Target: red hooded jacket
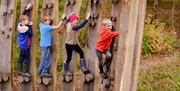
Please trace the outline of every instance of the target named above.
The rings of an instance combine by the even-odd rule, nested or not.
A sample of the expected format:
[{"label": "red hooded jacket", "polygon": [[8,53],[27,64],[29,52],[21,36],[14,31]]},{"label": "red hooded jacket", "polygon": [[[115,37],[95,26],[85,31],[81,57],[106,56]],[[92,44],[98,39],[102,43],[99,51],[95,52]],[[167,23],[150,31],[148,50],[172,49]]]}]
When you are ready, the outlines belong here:
[{"label": "red hooded jacket", "polygon": [[110,30],[109,31],[106,27],[102,27],[100,31],[100,35],[96,43],[96,49],[101,52],[103,52],[109,48],[112,42],[112,38],[118,36],[119,34],[119,32],[114,32]]}]

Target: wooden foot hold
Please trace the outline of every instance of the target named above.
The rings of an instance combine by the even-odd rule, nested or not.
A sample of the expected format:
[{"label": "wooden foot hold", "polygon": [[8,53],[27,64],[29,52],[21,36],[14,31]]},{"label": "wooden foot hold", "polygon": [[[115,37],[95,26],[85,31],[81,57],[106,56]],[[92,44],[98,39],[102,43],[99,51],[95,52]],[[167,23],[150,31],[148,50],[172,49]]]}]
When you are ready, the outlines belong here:
[{"label": "wooden foot hold", "polygon": [[52,78],[50,77],[42,77],[42,83],[47,86],[48,84],[49,86],[52,80]]},{"label": "wooden foot hold", "polygon": [[63,77],[63,81],[66,82],[71,82],[73,80],[73,76],[71,75],[64,75]]},{"label": "wooden foot hold", "polygon": [[103,86],[107,88],[111,87],[110,86],[110,80],[108,79],[103,79]]},{"label": "wooden foot hold", "polygon": [[18,75],[17,79],[19,83],[25,83],[23,82],[27,83],[31,81],[31,77],[20,75]]},{"label": "wooden foot hold", "polygon": [[2,78],[4,82],[8,82],[10,78],[10,76],[5,74],[2,76]]},{"label": "wooden foot hold", "polygon": [[42,84],[46,86],[50,85],[52,80],[52,77],[39,77],[38,80],[38,84]]},{"label": "wooden foot hold", "polygon": [[94,76],[91,74],[89,73],[85,75],[85,81],[83,82],[90,82],[94,80]]},{"label": "wooden foot hold", "polygon": [[17,77],[18,83],[23,83],[24,82],[24,78],[23,75],[18,75]]}]

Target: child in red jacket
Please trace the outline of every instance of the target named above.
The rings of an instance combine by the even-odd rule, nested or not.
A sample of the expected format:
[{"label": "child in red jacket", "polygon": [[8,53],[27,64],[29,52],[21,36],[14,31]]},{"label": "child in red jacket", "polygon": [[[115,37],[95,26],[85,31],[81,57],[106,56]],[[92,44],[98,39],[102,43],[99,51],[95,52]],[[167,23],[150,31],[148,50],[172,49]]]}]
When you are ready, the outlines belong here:
[{"label": "child in red jacket", "polygon": [[[112,30],[112,21],[108,19],[104,19],[102,23],[102,27],[101,27],[100,31],[99,35],[100,34],[98,39],[96,43],[96,54],[98,58],[99,62],[98,64],[100,72],[101,77],[105,79],[107,79],[107,76],[105,70],[103,70],[103,66],[104,68],[108,62],[108,60],[109,62],[111,58],[111,54],[109,48],[112,42],[112,38],[113,38],[119,35],[119,32],[114,32],[110,31]],[[102,54],[105,54],[106,58],[104,64],[103,61]]]}]

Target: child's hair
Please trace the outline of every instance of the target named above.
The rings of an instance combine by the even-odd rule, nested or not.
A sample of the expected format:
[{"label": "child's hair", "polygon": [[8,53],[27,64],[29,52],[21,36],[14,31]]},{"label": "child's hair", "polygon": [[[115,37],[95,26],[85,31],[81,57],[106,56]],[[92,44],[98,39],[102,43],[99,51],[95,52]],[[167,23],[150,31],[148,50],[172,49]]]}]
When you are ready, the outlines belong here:
[{"label": "child's hair", "polygon": [[20,22],[21,22],[27,19],[28,21],[29,19],[30,18],[26,15],[21,15],[20,18]]},{"label": "child's hair", "polygon": [[52,18],[50,16],[46,15],[47,16],[41,16],[41,22],[43,23],[47,21],[48,19],[51,23],[52,22]]},{"label": "child's hair", "polygon": [[104,19],[102,22],[103,27],[104,26],[108,25],[112,25],[112,21],[109,19]]}]

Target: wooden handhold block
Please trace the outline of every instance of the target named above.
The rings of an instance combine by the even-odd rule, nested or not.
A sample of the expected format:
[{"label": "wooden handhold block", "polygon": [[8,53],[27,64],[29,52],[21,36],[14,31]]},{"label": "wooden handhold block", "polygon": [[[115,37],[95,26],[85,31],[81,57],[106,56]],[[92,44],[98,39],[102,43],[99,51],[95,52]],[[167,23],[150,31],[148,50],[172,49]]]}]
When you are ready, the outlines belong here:
[{"label": "wooden handhold block", "polygon": [[71,3],[70,2],[69,0],[65,0],[65,6],[67,6]]},{"label": "wooden handhold block", "polygon": [[117,17],[111,16],[111,21],[116,22],[117,21]]},{"label": "wooden handhold block", "polygon": [[93,0],[93,4],[95,4],[95,5],[99,3],[99,0]]},{"label": "wooden handhold block", "polygon": [[13,9],[9,9],[7,12],[8,14],[12,14],[13,13]]},{"label": "wooden handhold block", "polygon": [[75,5],[76,1],[75,0],[71,0],[70,3],[71,5]]},{"label": "wooden handhold block", "polygon": [[52,3],[48,3],[47,7],[48,5],[48,8],[53,8],[54,4]]},{"label": "wooden handhold block", "polygon": [[6,35],[5,39],[6,37],[6,39],[10,38],[10,35]]},{"label": "wooden handhold block", "polygon": [[43,7],[43,9],[47,9],[48,8],[48,4],[44,4]]}]

